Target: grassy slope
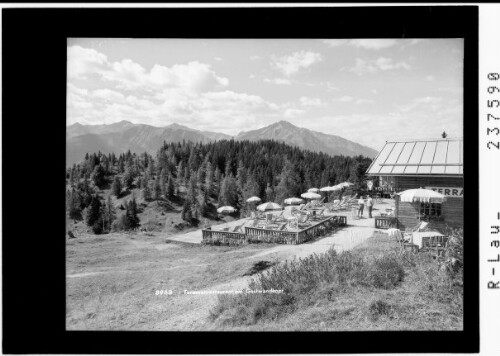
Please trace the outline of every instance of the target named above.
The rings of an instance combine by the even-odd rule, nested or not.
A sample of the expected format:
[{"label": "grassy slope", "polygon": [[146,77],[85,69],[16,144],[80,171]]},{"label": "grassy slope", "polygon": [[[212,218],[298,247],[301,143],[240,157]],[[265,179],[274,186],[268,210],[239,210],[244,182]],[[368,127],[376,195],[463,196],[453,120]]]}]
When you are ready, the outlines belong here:
[{"label": "grassy slope", "polygon": [[[213,329],[218,330],[229,330],[268,331],[272,330],[289,331],[300,330],[304,331],[379,330],[463,330],[463,317],[462,300],[459,287],[448,285],[442,274],[438,272],[437,262],[421,254],[415,266],[405,265],[405,278],[399,286],[389,290],[363,286],[352,287],[329,294],[320,289],[315,291],[308,301],[299,304],[298,309],[276,320],[262,319],[253,325],[227,325],[215,322]],[[382,255],[397,248],[396,243],[384,234],[377,233],[353,251],[368,256]]]},{"label": "grassy slope", "polygon": [[[164,329],[166,320],[180,318],[196,301],[193,297],[180,294],[184,289],[196,290],[233,280],[242,276],[252,265],[254,261],[245,258],[255,253],[273,246],[268,244],[250,245],[242,247],[225,247],[164,243],[164,235],[151,236],[120,234],[111,234],[98,236],[91,235],[67,241],[67,328],[73,330],[83,329],[92,330],[153,330],[161,325]],[[174,296],[156,296],[155,290],[173,290]]]},{"label": "grassy slope", "polygon": [[[163,232],[169,234],[177,234],[181,232],[188,232],[200,228],[196,226],[192,226],[181,219],[182,204],[182,200],[178,199],[174,201],[163,200],[146,202],[142,197],[142,193],[140,189],[135,189],[125,193],[118,199],[113,195],[111,195],[112,202],[115,207],[118,217],[125,212],[119,208],[134,196],[138,205],[139,211],[138,215],[141,223],[141,227],[148,225],[150,231]],[[84,221],[74,221],[67,217],[66,222],[67,228],[77,234],[84,234],[91,233],[91,229],[86,225]],[[219,224],[223,221],[215,214],[212,214],[212,218],[203,218],[199,225],[201,226],[205,225],[210,226],[215,224]],[[110,193],[110,189],[98,190],[98,194],[105,200]],[[215,201],[210,200],[212,210],[215,211]],[[233,219],[228,216],[223,219]],[[146,223],[151,222],[151,224]]]}]

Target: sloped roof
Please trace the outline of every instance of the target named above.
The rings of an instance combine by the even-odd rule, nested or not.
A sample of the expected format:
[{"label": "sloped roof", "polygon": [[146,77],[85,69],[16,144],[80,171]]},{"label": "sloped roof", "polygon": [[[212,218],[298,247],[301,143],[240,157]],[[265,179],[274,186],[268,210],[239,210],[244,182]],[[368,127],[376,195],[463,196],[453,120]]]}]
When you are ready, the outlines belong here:
[{"label": "sloped roof", "polygon": [[430,175],[434,176],[439,175],[443,176],[458,175],[463,175],[463,139],[418,140],[387,142],[370,166],[367,171],[367,175]]}]

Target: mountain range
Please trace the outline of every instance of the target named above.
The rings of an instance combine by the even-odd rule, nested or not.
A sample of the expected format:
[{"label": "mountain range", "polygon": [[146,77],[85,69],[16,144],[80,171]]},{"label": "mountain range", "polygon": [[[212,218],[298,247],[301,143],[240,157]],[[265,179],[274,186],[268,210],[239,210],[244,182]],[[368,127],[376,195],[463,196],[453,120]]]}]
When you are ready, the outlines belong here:
[{"label": "mountain range", "polygon": [[164,127],[158,127],[142,124],[134,124],[128,121],[122,121],[108,125],[84,125],[76,123],[67,127],[67,152],[66,161],[68,166],[81,161],[86,153],[98,152],[119,154],[128,150],[138,153],[145,151],[154,154],[164,142],[177,142],[188,141],[206,143],[218,140],[230,139],[255,141],[270,139],[284,142],[290,145],[316,152],[323,152],[330,155],[339,155],[350,156],[361,155],[374,158],[377,152],[373,149],[335,135],[330,135],[298,127],[286,121],[280,121],[256,130],[241,132],[234,137],[226,134],[192,129],[175,123]]}]

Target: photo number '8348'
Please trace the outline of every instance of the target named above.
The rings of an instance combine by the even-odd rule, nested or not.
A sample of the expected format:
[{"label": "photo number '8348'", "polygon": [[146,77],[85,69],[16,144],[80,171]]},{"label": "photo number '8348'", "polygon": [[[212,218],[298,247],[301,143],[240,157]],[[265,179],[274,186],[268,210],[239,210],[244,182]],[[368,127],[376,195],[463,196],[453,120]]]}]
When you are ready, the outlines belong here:
[{"label": "photo number '8348'", "polygon": [[[494,109],[500,107],[500,100],[494,99],[487,99],[487,107]],[[487,127],[487,136],[494,136],[492,135],[498,136],[500,133],[500,127]],[[498,121],[494,120],[500,120],[500,114],[494,113],[487,113],[487,120],[488,122],[492,121],[498,124]],[[487,149],[496,149],[500,150],[500,141],[487,141]],[[490,94],[500,94],[500,87],[493,85],[487,87],[487,92]],[[492,81],[496,81],[500,80],[500,73],[488,73],[488,80]]]}]

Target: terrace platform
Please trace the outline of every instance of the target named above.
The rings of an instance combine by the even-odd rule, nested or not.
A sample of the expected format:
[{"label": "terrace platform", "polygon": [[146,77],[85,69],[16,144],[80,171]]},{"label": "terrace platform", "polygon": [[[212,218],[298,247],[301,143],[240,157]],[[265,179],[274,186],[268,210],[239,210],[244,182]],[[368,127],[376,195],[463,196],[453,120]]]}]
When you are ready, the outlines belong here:
[{"label": "terrace platform", "polygon": [[[314,240],[312,243],[302,244],[303,249],[312,248],[313,243],[316,249],[324,250],[320,245],[330,246],[334,245],[337,250],[347,250],[368,238],[376,231],[374,222],[375,218],[380,216],[380,213],[385,212],[386,208],[393,206],[394,201],[390,199],[383,199],[375,205],[373,211],[373,218],[367,218],[367,211],[365,210],[363,219],[353,218],[351,211],[340,211],[328,215],[346,216],[347,221],[347,225],[334,232],[319,239]],[[167,240],[198,244],[202,242],[202,229],[190,232],[167,237]],[[217,225],[210,227],[214,231],[221,231],[226,228],[234,229],[234,227],[244,224],[243,229],[250,224],[250,219],[245,218]]]}]

